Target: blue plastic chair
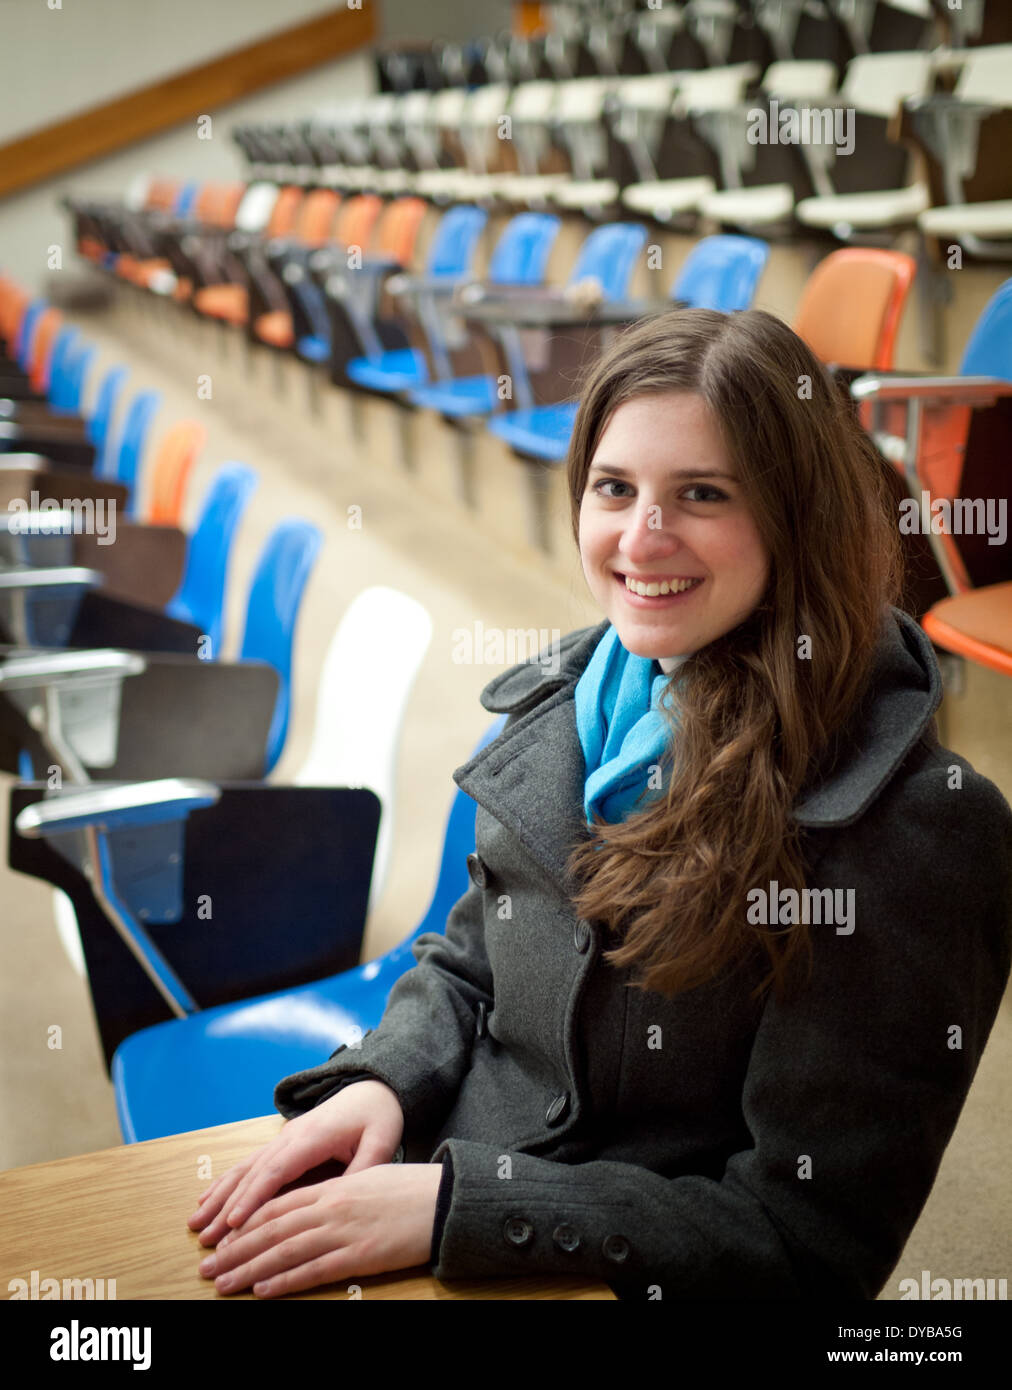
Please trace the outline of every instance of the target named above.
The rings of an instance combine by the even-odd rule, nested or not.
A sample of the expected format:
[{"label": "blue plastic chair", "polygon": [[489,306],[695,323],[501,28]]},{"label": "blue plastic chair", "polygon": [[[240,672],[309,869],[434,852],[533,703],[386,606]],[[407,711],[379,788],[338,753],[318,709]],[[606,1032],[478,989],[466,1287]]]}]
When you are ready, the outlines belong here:
[{"label": "blue plastic chair", "polygon": [[681,268],[671,292],[671,298],[682,301],[690,307],[706,308],[728,313],[746,310],[752,304],[758,283],[769,256],[769,245],[760,239],[733,235],[714,235],[702,239],[695,245]]},{"label": "blue plastic chair", "polygon": [[118,446],[114,450],[112,444],[108,439],[100,476],[125,485],[130,491],[127,507],[127,516],[134,516],[136,509],[137,481],[141,458],[146,444],[151,422],[161,402],[161,392],[150,390],[139,392],[134,398],[127,412]]},{"label": "blue plastic chair", "polygon": [[960,364],[960,374],[964,376],[989,376],[1012,382],[1012,277],[1001,285],[985,306],[970,336]]},{"label": "blue plastic chair", "polygon": [[172,210],[173,216],[180,219],[189,218],[199,193],[200,185],[196,180],[185,184],[178,192]]},{"label": "blue plastic chair", "polygon": [[94,408],[87,423],[86,432],[89,439],[95,446],[97,457],[104,461],[106,454],[112,415],[128,373],[126,365],[118,365],[109,369],[100,384]]},{"label": "blue plastic chair", "polygon": [[[612,223],[600,227],[591,232],[582,246],[569,280],[570,286],[593,277],[600,282],[605,300],[620,300],[628,294],[628,286],[637,258],[647,237],[646,227],[633,223]],[[537,406],[492,416],[488,421],[488,429],[516,451],[527,456],[554,461],[565,457],[577,411],[577,402],[563,402],[556,404]]]},{"label": "blue plastic chair", "polygon": [[179,589],[166,606],[167,616],[195,624],[209,638],[212,656],[218,657],[222,642],[224,601],[228,564],[232,543],[240,517],[258,482],[257,473],[242,464],[232,463],[221,468],[208,489],[197,524],[189,540],[183,574]]},{"label": "blue plastic chair", "polygon": [[33,341],[39,318],[49,306],[44,299],[38,299],[31,302],[23,314],[16,340],[14,354],[18,366],[26,373],[29,369]]},{"label": "blue plastic chair", "polygon": [[58,399],[51,399],[51,408],[55,414],[80,416],[85,382],[98,352],[97,345],[82,344],[74,349],[69,356],[63,376],[62,388]]},{"label": "blue plastic chair", "polygon": [[[451,285],[467,275],[481,234],[487,221],[487,212],[473,205],[459,205],[449,209],[442,218],[428,253],[425,276],[430,279]],[[374,356],[351,359],[345,370],[348,378],[356,384],[374,391],[391,394],[408,391],[428,383],[428,369],[424,355],[415,348],[387,350]],[[441,342],[433,341],[430,334],[430,345],[435,355],[446,354]]]},{"label": "blue plastic chair", "polygon": [[[493,286],[538,286],[543,283],[546,265],[560,226],[560,219],[550,214],[524,213],[513,218],[506,227],[492,255],[487,280]],[[477,375],[453,379],[410,391],[407,396],[414,405],[433,409],[450,418],[490,414],[497,405],[497,379],[490,375]]]},{"label": "blue plastic chair", "polygon": [[[316,983],[210,1009],[141,1030],[122,1042],[113,1057],[111,1071],[123,1141],[130,1143],[259,1116],[271,1110],[274,1086],[285,1076],[320,1064],[343,1044],[349,1046],[379,1025],[393,984],[417,964],[411,947],[423,933],[444,933],[449,912],[470,887],[465,859],[475,848],[475,802],[458,787],[450,810],[435,891],[423,921],[409,937],[382,957]],[[501,715],[479,742],[475,752],[496,738],[507,720]]]},{"label": "blue plastic chair", "polygon": [[264,661],[275,667],[281,677],[278,696],[268,736],[265,774],[276,764],[286,740],[290,714],[292,653],[295,627],[303,591],[322,544],[322,534],[312,523],[299,519],[288,519],[278,524],[266,542],[256,569],[250,591],[239,660]]},{"label": "blue plastic chair", "polygon": [[50,410],[66,392],[66,375],[76,341],[80,335],[78,329],[72,326],[66,326],[57,334],[50,351],[48,365],[48,387],[46,393]]}]

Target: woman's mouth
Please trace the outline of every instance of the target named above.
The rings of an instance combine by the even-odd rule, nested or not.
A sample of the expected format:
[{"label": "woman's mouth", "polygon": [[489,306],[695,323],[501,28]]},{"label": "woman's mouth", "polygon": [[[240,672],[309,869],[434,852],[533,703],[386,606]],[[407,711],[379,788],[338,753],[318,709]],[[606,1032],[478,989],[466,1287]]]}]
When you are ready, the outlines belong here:
[{"label": "woman's mouth", "polygon": [[704,582],[701,577],[683,576],[667,576],[646,580],[640,580],[624,574],[615,574],[615,580],[622,588],[629,602],[636,606],[644,606],[653,607],[682,602]]}]

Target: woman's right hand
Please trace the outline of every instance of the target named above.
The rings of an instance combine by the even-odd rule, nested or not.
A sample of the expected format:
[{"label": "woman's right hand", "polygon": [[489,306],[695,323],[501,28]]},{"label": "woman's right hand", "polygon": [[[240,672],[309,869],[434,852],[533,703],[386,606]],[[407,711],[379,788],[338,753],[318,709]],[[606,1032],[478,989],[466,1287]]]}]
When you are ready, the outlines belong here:
[{"label": "woman's right hand", "polygon": [[396,1093],[382,1081],[371,1079],[352,1083],[311,1110],[287,1123],[275,1140],[231,1168],[204,1192],[197,1209],[186,1224],[200,1232],[200,1244],[215,1245],[231,1229],[242,1224],[256,1209],[309,1170],[331,1159],[347,1164],[343,1176],[391,1160],[403,1135],[404,1116]]}]

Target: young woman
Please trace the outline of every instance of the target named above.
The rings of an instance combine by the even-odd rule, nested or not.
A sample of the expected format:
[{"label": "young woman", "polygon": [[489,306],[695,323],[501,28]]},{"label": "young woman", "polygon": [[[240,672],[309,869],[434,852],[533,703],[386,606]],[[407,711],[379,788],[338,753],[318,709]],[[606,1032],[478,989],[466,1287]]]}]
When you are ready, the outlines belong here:
[{"label": "young woman", "polygon": [[[470,886],[440,933],[418,939],[415,967],[394,986],[380,1027],[321,1066],[282,1080],[274,1100],[289,1122],[276,1140],[220,1177],[189,1221],[214,1252],[200,1266],[224,1293],[251,1287],[264,1297],[429,1262],[438,1278],[567,1272],[607,1280],[622,1298],[878,1296],[927,1198],[997,1012],[1012,958],[1012,812],[995,786],[938,743],[933,716],[942,695],[937,661],[917,624],[898,608],[897,520],[877,457],[806,344],[770,314],[676,311],[628,330],[590,372],[567,463],[574,529],[587,582],[605,620],[564,639],[555,669],[533,661],[499,675],[481,694],[484,708],[509,715],[501,735],[453,775],[478,804]],[[331,1158],[347,1165],[343,1174],[277,1195],[284,1186]]]}]

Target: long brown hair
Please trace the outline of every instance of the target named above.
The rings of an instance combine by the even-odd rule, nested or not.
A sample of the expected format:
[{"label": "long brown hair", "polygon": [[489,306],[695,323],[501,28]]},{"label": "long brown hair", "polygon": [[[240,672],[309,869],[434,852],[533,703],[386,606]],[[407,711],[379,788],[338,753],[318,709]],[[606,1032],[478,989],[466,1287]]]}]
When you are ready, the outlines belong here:
[{"label": "long brown hair", "polygon": [[901,572],[898,538],[881,461],[852,414],[849,403],[804,342],[774,315],[754,310],[732,315],[697,309],[673,311],[629,328],[591,368],[585,381],[567,460],[573,534],[579,545],[579,516],[590,464],[607,422],[622,403],[645,394],[685,391],[700,395],[712,411],[770,559],[770,582],[757,608],[745,622],[696,653],[671,675],[675,702],[666,793],[614,825],[599,820],[569,856],[576,911],[603,924],[620,943],[603,954],[616,967],[633,966],[631,985],[671,995],[696,987],[755,957],[769,968],[755,992],[786,990],[791,962],[812,946],[804,923],[772,930],[747,923],[748,892],[772,881],[801,893],[805,886],[802,845],[791,811],[799,792],[834,760],[836,739],[867,688],[886,606],[897,601]]}]

